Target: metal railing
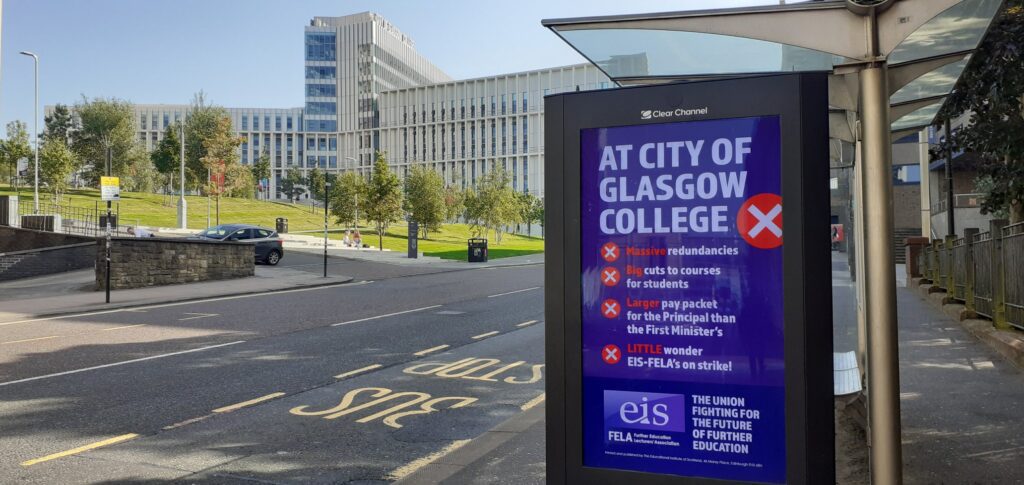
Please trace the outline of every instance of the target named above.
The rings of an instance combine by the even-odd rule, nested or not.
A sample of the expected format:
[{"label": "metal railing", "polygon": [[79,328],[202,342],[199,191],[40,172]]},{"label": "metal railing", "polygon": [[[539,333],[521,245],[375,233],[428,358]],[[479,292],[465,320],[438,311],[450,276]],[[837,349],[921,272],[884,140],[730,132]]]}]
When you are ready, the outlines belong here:
[{"label": "metal railing", "polygon": [[917,255],[917,264],[923,278],[944,291],[953,299],[964,303],[967,310],[991,319],[997,328],[1016,327],[1024,331],[1024,275],[1022,262],[1024,258],[1024,222],[1008,226],[1005,220],[990,221],[990,231],[980,232],[976,229],[966,229],[964,238],[947,237],[944,241],[934,240]]},{"label": "metal railing", "polygon": [[[93,208],[74,206],[67,202],[62,203],[52,200],[39,200],[39,211],[35,212],[33,203],[22,203],[18,205],[18,212],[19,216],[15,224],[20,228],[22,224],[22,217],[35,215],[46,216],[59,216],[60,221],[59,226],[54,232],[93,237],[101,237],[106,235],[106,208],[97,202]],[[128,235],[126,223],[119,216],[119,210],[112,209],[112,220],[113,228],[112,235],[119,237]]]}]

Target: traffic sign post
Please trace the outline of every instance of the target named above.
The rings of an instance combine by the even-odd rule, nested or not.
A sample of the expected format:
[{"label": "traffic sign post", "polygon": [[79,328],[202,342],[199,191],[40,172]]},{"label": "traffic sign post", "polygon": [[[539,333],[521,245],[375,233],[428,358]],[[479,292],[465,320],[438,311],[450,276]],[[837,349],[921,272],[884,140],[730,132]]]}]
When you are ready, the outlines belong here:
[{"label": "traffic sign post", "polygon": [[546,198],[547,226],[545,284],[547,378],[547,475],[549,483],[587,484],[748,483],[834,483],[831,307],[827,141],[827,82],[824,74],[797,74],[554,95],[545,98],[546,192],[561,196]]}]

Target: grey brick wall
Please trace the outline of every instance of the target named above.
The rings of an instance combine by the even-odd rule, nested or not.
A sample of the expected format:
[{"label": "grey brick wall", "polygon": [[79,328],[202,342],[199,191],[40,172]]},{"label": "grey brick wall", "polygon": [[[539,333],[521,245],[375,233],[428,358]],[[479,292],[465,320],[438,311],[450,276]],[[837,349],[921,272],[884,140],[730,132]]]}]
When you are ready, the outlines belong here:
[{"label": "grey brick wall", "polygon": [[81,236],[25,229],[6,226],[0,226],[0,253],[37,249],[83,243],[94,242],[96,238]]},{"label": "grey brick wall", "polygon": [[[158,238],[114,238],[111,247],[111,289],[124,289],[246,277],[255,275],[254,248],[253,244]],[[106,278],[105,257],[105,240],[99,239],[95,245],[96,286],[99,291],[105,289]]]},{"label": "grey brick wall", "polygon": [[74,270],[92,268],[94,264],[95,245],[91,242],[72,245],[6,253],[0,253],[0,281],[7,281],[16,279],[60,273]]}]

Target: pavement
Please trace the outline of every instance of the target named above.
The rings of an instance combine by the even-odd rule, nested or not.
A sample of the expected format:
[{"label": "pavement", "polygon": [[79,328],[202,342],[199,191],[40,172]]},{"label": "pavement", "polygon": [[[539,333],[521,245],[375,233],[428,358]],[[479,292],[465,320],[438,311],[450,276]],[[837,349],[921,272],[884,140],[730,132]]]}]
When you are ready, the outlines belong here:
[{"label": "pavement", "polygon": [[0,324],[28,318],[60,314],[90,312],[207,298],[289,290],[347,283],[353,280],[352,276],[330,275],[326,278],[312,278],[309,272],[282,266],[276,267],[257,265],[254,276],[229,280],[208,281],[186,284],[111,291],[111,303],[105,303],[105,292],[95,291],[95,274],[93,270],[81,270],[34,278],[21,279],[0,283]]}]

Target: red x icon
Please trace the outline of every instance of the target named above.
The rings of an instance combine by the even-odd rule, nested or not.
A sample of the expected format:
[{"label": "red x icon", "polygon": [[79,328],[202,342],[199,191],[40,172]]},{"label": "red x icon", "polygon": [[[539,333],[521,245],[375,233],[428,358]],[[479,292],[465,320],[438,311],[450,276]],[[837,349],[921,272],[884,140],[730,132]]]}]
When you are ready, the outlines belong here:
[{"label": "red x icon", "polygon": [[621,351],[617,346],[609,344],[605,346],[602,350],[602,359],[608,364],[617,364],[621,359]]},{"label": "red x icon", "polygon": [[620,253],[620,249],[615,243],[609,242],[602,246],[601,252],[602,258],[608,262],[615,262],[619,257]]},{"label": "red x icon", "polygon": [[602,283],[606,286],[611,287],[616,285],[620,280],[620,274],[618,270],[612,267],[606,267],[602,272]]},{"label": "red x icon", "polygon": [[782,200],[779,195],[770,193],[762,193],[754,196],[747,200],[741,207],[737,215],[737,228],[746,242],[754,247],[762,249],[773,249],[783,245],[782,216]]},{"label": "red x icon", "polygon": [[605,317],[610,319],[618,317],[620,313],[621,309],[620,305],[616,300],[612,299],[606,299],[602,304],[602,313]]}]

